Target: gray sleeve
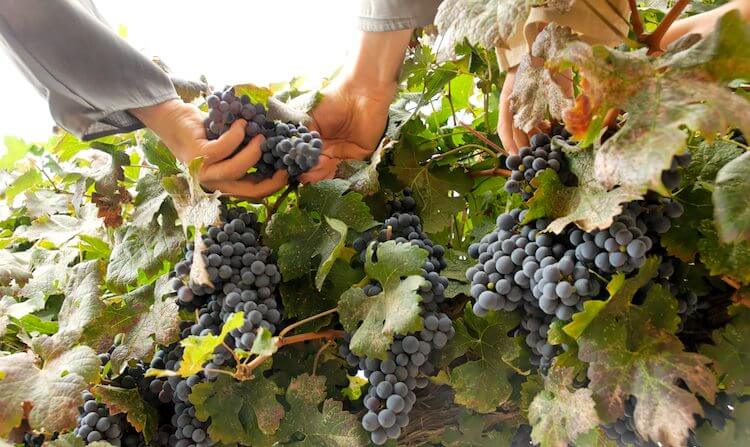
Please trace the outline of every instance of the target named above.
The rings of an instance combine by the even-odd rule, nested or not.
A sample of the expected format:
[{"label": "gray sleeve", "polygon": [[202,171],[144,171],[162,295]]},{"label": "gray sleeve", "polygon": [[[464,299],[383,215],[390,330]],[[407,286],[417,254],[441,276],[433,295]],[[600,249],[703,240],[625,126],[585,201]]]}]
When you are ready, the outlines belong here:
[{"label": "gray sleeve", "polygon": [[432,23],[436,14],[438,7],[442,0],[360,0],[359,16],[358,21],[361,31],[376,32],[392,31],[422,27]]},{"label": "gray sleeve", "polygon": [[63,128],[84,140],[133,130],[143,127],[142,123],[129,113],[129,109],[153,105],[178,97],[170,80],[162,70],[116,35],[99,17],[91,0],[0,0],[0,39],[24,74],[47,99],[53,119]]}]

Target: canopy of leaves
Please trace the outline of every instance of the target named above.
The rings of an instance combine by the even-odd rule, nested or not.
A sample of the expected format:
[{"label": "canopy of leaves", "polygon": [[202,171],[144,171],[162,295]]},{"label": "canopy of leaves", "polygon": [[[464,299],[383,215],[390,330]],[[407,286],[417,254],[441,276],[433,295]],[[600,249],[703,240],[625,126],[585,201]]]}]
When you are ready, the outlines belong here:
[{"label": "canopy of leaves", "polygon": [[326,277],[345,244],[348,229],[362,232],[376,225],[367,206],[363,201],[360,193],[348,192],[349,184],[342,180],[328,180],[303,187],[299,193],[299,207],[288,212],[275,214],[267,226],[265,243],[278,250],[279,266],[285,281],[299,278],[308,274],[313,269],[317,268],[315,279],[316,288],[320,290]]},{"label": "canopy of leaves", "polygon": [[750,133],[750,106],[747,100],[727,89],[724,84],[732,79],[750,76],[750,51],[746,43],[750,37],[750,25],[741,20],[738,13],[727,13],[719,22],[717,29],[700,42],[691,46],[688,40],[681,41],[659,58],[650,58],[642,51],[624,52],[600,46],[593,47],[581,42],[571,44],[560,58],[578,67],[584,80],[584,96],[579,97],[577,106],[565,119],[575,133],[589,142],[600,132],[603,115],[612,107],[628,111],[628,119],[625,125],[597,150],[595,163],[596,177],[608,188],[617,185],[639,189],[662,190],[661,171],[670,167],[673,156],[683,151],[687,135],[681,126],[699,131],[709,137],[734,125]]},{"label": "canopy of leaves", "polygon": [[[427,251],[410,244],[388,241],[379,245],[372,244],[367,248],[366,256],[365,271],[369,279],[377,281],[382,288],[382,292],[369,298],[360,287],[352,287],[343,294],[339,302],[339,315],[344,328],[353,334],[349,347],[356,355],[384,358],[395,335],[418,331],[422,329],[421,309],[419,305],[421,298],[417,292],[424,279],[419,275],[427,257]],[[373,260],[373,255],[377,255],[377,261]]]},{"label": "canopy of leaves", "polygon": [[194,386],[190,395],[190,400],[195,406],[197,419],[204,421],[211,420],[208,432],[212,440],[226,444],[240,444],[258,446],[269,446],[273,444],[273,435],[277,430],[284,415],[284,408],[276,399],[279,390],[272,381],[264,377],[263,373],[269,366],[261,366],[255,370],[255,378],[247,381],[236,381],[222,374],[214,381],[201,383]]},{"label": "canopy of leaves", "polygon": [[[357,416],[349,412],[343,410],[342,403],[331,399],[325,399],[326,395],[325,377],[314,375],[304,374],[293,379],[287,388],[286,399],[291,408],[285,416],[278,434],[281,439],[290,440],[283,445],[295,445],[315,447],[352,447],[369,445],[369,438],[362,428]],[[322,411],[317,410],[322,401]]]},{"label": "canopy of leaves", "polygon": [[599,422],[594,401],[588,388],[573,389],[572,382],[574,373],[572,369],[553,368],[545,379],[545,387],[543,391],[536,395],[529,408],[529,420],[533,428],[531,435],[534,442],[543,446],[558,447],[566,447],[570,444],[575,444],[577,437],[596,428]]},{"label": "canopy of leaves", "polygon": [[695,353],[685,352],[681,342],[673,333],[676,328],[676,307],[673,297],[663,288],[654,286],[641,306],[632,305],[632,297],[656,274],[659,263],[658,258],[649,258],[635,277],[626,280],[623,275],[615,276],[608,287],[610,298],[606,301],[589,301],[563,330],[578,340],[580,360],[589,363],[588,376],[591,390],[602,418],[611,421],[624,415],[624,402],[632,395],[638,400],[634,414],[634,423],[639,433],[648,439],[668,445],[682,445],[695,425],[694,414],[702,414],[702,408],[695,393],[712,402],[716,391],[715,379],[708,365],[710,359]]},{"label": "canopy of leaves", "polygon": [[473,314],[471,307],[467,304],[462,319],[455,322],[456,336],[446,348],[447,361],[469,354],[474,359],[439,374],[438,379],[454,388],[454,401],[474,411],[486,413],[492,412],[510,398],[513,388],[507,377],[514,369],[513,361],[520,356],[520,347],[507,334],[519,324],[519,317],[515,314],[503,312],[492,313],[483,319]]}]

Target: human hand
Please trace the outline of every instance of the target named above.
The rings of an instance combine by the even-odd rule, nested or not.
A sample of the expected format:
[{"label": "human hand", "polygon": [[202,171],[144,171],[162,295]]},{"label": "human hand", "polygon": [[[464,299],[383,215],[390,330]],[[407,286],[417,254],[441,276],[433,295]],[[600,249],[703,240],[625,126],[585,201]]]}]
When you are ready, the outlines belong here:
[{"label": "human hand", "polygon": [[389,105],[395,93],[396,85],[378,88],[370,85],[361,84],[351,79],[345,79],[331,85],[322,91],[323,99],[311,112],[313,121],[309,127],[318,131],[325,142],[319,164],[299,178],[304,182],[313,182],[334,177],[338,164],[344,160],[364,160],[370,157],[380,140],[386,125]]},{"label": "human hand", "polygon": [[130,112],[140,120],[160,138],[178,160],[186,164],[198,157],[203,157],[203,163],[199,175],[199,180],[206,188],[254,200],[258,200],[279,190],[287,184],[287,174],[283,170],[276,173],[272,178],[261,181],[255,181],[246,174],[248,169],[256,164],[262,155],[260,146],[265,137],[258,135],[234,155],[231,155],[242,142],[245,135],[246,121],[241,119],[235,121],[229,129],[216,140],[208,141],[203,123],[204,117],[201,111],[196,107],[178,100],[170,100],[156,105],[130,110]]},{"label": "human hand", "polygon": [[497,126],[497,133],[501,140],[504,149],[510,154],[517,154],[520,147],[529,146],[529,140],[527,135],[521,130],[516,128],[513,121],[513,114],[510,104],[510,97],[513,91],[516,75],[517,67],[513,67],[508,70],[501,90],[499,102],[499,114]]}]

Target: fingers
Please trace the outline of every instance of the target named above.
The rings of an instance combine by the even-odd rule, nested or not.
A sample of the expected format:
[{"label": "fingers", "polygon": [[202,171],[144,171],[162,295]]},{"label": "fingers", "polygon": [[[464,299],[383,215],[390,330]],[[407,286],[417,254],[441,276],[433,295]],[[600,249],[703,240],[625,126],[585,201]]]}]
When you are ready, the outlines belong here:
[{"label": "fingers", "polygon": [[245,136],[245,132],[246,120],[242,119],[237,119],[230,127],[230,128],[217,139],[209,142],[204,145],[201,155],[205,157],[205,163],[211,164],[229,157],[232,153],[242,142]]},{"label": "fingers", "polygon": [[514,154],[518,152],[518,147],[516,143],[513,122],[513,115],[510,109],[510,97],[512,92],[515,79],[515,70],[508,71],[501,91],[499,105],[499,116],[497,130],[503,146],[509,154]]},{"label": "fingers", "polygon": [[279,170],[271,178],[259,181],[247,176],[239,180],[229,180],[202,182],[205,187],[211,190],[216,190],[232,196],[244,198],[253,201],[258,201],[284,188],[288,183],[288,173],[284,170]]},{"label": "fingers", "polygon": [[311,170],[300,176],[300,181],[303,183],[317,182],[322,180],[334,178],[338,165],[341,161],[341,159],[323,156],[319,159],[319,163]]},{"label": "fingers", "polygon": [[235,155],[212,164],[204,163],[201,172],[201,181],[206,182],[211,181],[234,180],[240,179],[246,174],[247,170],[253,166],[260,160],[262,153],[260,146],[266,139],[261,135],[257,135],[242,149]]}]

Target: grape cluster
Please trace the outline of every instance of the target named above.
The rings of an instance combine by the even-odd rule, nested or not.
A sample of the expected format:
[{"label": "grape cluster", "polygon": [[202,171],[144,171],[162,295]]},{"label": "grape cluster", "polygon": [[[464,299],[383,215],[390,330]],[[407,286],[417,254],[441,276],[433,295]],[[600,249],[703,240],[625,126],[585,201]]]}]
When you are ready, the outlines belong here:
[{"label": "grape cluster", "polygon": [[[442,246],[434,244],[423,231],[420,218],[416,213],[416,204],[411,190],[407,188],[400,199],[390,201],[391,214],[377,234],[366,234],[354,241],[354,248],[360,252],[360,260],[365,261],[365,249],[372,242],[377,243],[393,240],[399,243],[408,243],[419,247],[429,252],[420,274],[425,280],[419,291],[421,297],[423,329],[417,333],[395,336],[385,359],[361,358],[352,353],[348,346],[350,339],[349,334],[340,348],[340,353],[351,366],[363,371],[369,382],[369,389],[363,401],[368,411],[362,418],[362,425],[370,434],[372,442],[377,445],[382,445],[389,439],[398,439],[403,428],[409,424],[409,413],[416,402],[415,389],[424,388],[429,382],[427,377],[436,373],[435,368],[430,361],[430,356],[444,347],[455,334],[452,320],[449,316],[439,311],[439,304],[445,301],[444,291],[449,279],[439,274],[447,265],[444,258],[445,250]],[[363,290],[367,296],[375,296],[382,291],[381,285],[373,282],[364,286]]]},{"label": "grape cluster", "polygon": [[533,194],[533,188],[530,183],[540,172],[549,168],[559,173],[562,183],[567,183],[570,175],[565,166],[565,160],[560,143],[571,137],[564,128],[558,127],[553,132],[552,138],[542,133],[535,134],[530,139],[530,146],[520,148],[519,153],[510,155],[506,158],[506,166],[511,172],[510,177],[505,184],[505,190],[510,193],[520,193],[523,200],[529,200]]},{"label": "grape cluster", "polygon": [[291,178],[295,178],[317,165],[324,144],[317,131],[310,131],[306,126],[280,122],[275,125],[274,136],[270,136],[261,146],[262,157],[255,167],[260,178],[267,178],[272,176],[277,170],[286,169]]},{"label": "grape cluster", "polygon": [[263,104],[253,104],[247,95],[237,97],[233,88],[228,87],[222,91],[217,91],[207,97],[208,115],[204,123],[209,140],[218,139],[238,118],[247,120],[244,139],[241,148],[257,135],[262,134],[267,138],[261,145],[262,157],[255,166],[256,171],[253,175],[261,179],[271,177],[279,169],[286,169],[292,180],[318,164],[323,144],[318,132],[308,130],[305,126],[291,123],[276,122],[267,118],[267,112]]},{"label": "grape cluster", "polygon": [[74,435],[82,439],[86,444],[98,441],[105,441],[116,447],[122,446],[133,447],[137,447],[145,445],[143,438],[126,422],[124,414],[111,415],[106,405],[97,402],[94,395],[87,391],[83,393],[84,404],[79,408],[78,425],[74,431]]}]

